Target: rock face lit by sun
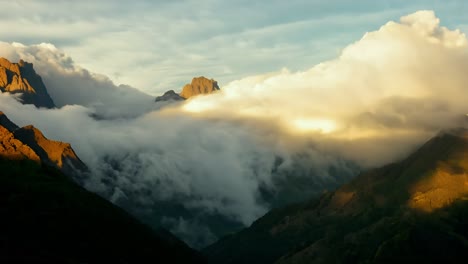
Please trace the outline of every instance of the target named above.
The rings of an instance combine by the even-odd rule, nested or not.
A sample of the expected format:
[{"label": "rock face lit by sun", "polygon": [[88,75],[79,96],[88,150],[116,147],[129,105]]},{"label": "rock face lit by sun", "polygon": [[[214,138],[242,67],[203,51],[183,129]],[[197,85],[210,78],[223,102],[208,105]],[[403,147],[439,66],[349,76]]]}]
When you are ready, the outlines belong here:
[{"label": "rock face lit by sun", "polygon": [[297,131],[300,132],[313,132],[330,133],[336,130],[337,126],[335,121],[327,119],[296,119],[292,121],[293,128]]}]

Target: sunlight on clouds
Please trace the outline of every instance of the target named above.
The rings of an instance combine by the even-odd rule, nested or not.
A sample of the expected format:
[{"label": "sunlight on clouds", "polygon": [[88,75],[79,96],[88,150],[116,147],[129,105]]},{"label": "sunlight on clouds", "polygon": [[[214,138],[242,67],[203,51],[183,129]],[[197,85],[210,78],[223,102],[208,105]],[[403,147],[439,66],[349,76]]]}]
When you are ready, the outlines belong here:
[{"label": "sunlight on clouds", "polygon": [[330,133],[336,130],[337,126],[337,125],[334,120],[324,119],[304,119],[300,118],[302,119],[296,119],[291,122],[292,127],[295,131],[302,132],[315,132],[326,133],[324,134]]},{"label": "sunlight on clouds", "polygon": [[[278,121],[286,130],[291,132],[332,134],[332,138],[361,139],[392,137],[392,131],[402,137],[413,137],[413,134],[427,135],[425,131],[429,130],[433,131],[453,124],[454,116],[466,114],[466,84],[468,80],[465,70],[468,66],[467,37],[458,30],[453,30],[440,26],[440,21],[432,11],[419,11],[402,17],[400,22],[388,22],[376,31],[366,33],[363,38],[343,49],[342,53],[337,59],[324,62],[304,71],[292,72],[287,69],[272,73],[249,77],[229,83],[217,94],[191,99],[182,107],[183,111],[213,116],[218,115],[224,118],[234,116]],[[338,119],[340,127],[338,131]]]},{"label": "sunlight on clouds", "polygon": [[196,100],[190,100],[182,106],[182,109],[187,112],[196,113],[201,113],[216,108],[215,102],[211,100],[203,100],[202,96]]}]

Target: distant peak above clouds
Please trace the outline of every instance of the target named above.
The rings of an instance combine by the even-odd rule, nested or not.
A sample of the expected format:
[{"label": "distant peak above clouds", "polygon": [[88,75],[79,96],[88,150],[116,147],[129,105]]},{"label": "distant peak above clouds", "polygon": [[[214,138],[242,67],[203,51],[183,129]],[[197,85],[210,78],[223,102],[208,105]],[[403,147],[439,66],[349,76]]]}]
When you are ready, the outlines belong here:
[{"label": "distant peak above clouds", "polygon": [[191,84],[186,84],[183,88],[182,92],[179,95],[186,99],[201,94],[209,94],[217,91],[220,90],[220,89],[217,82],[213,79],[209,79],[203,76],[199,76],[201,77],[197,77],[193,78]]},{"label": "distant peak above clouds", "polygon": [[186,84],[183,88],[179,95],[173,90],[166,91],[163,95],[156,97],[155,102],[183,101],[192,97],[200,95],[204,95],[213,93],[219,91],[220,89],[217,81],[213,79],[209,79],[203,76],[198,77],[193,77],[191,84]]},{"label": "distant peak above clouds", "polygon": [[182,97],[173,90],[170,90],[166,92],[163,95],[156,97],[155,102],[166,101],[182,101],[186,99]]},{"label": "distant peak above clouds", "polygon": [[33,64],[21,60],[17,63],[12,63],[7,59],[0,57],[0,92],[6,92],[15,94],[20,93],[22,102],[26,104],[33,104],[38,107],[52,108],[56,107],[46,88],[41,77],[34,71]]}]

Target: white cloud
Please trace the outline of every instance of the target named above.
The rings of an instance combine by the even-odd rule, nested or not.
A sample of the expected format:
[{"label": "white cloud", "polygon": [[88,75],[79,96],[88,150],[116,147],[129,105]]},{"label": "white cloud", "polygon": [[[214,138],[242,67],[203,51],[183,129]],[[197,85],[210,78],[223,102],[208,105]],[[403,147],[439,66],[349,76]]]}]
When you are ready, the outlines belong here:
[{"label": "white cloud", "polygon": [[36,70],[42,77],[50,95],[58,107],[75,104],[93,108],[96,114],[103,117],[131,117],[139,115],[149,111],[154,108],[153,103],[154,98],[131,87],[121,85],[117,86],[107,77],[103,75],[93,73],[76,65],[70,56],[68,56],[51,44],[45,43],[29,46],[18,43],[12,43],[0,42],[0,56],[4,57],[14,62],[20,59],[33,63]]},{"label": "white cloud", "polygon": [[359,144],[347,143],[348,147],[343,149],[343,154],[352,159],[361,146],[367,150],[360,154],[361,165],[376,166],[400,156],[404,147],[384,149],[377,145],[373,145],[376,141],[401,142],[413,141],[418,137],[420,142],[438,129],[451,126],[468,110],[466,106],[468,77],[464,72],[468,65],[467,39],[465,35],[458,30],[450,30],[439,25],[439,20],[432,11],[421,11],[401,18],[401,23],[389,22],[377,31],[368,33],[360,40],[345,48],[338,59],[322,63],[306,71],[292,72],[285,69],[278,73],[250,77],[230,83],[218,94],[193,99],[184,106],[186,111],[202,114],[217,115],[263,118],[279,120],[287,127],[302,131],[306,125],[309,130],[325,131],[331,142],[360,138]]},{"label": "white cloud", "polygon": [[[39,0],[35,1],[5,1],[0,12],[0,33],[4,41],[17,41],[28,44],[50,42],[73,56],[78,63],[91,71],[105,74],[117,83],[129,84],[153,95],[159,94],[170,89],[178,90],[193,77],[203,75],[215,78],[223,85],[228,82],[248,75],[277,70],[283,66],[296,70],[303,69],[316,62],[334,57],[345,44],[359,36],[361,31],[377,25],[401,13],[401,9],[412,9],[408,7],[388,7],[376,13],[372,4],[367,3],[364,8],[342,1],[261,1],[253,5],[246,1],[235,2],[198,0],[174,1],[84,1],[78,2]],[[335,5],[342,6],[341,11],[333,12]]]}]

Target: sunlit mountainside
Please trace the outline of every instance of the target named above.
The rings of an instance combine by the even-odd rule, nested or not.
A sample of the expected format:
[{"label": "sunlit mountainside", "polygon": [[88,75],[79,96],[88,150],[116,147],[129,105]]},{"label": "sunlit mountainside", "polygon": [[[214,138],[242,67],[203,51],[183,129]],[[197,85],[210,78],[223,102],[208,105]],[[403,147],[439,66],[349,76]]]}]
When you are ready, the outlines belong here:
[{"label": "sunlit mountainside", "polygon": [[243,263],[247,262],[264,263],[392,263],[400,262],[461,263],[468,257],[468,230],[466,224],[468,220],[468,129],[458,129],[442,133],[432,139],[407,158],[399,162],[363,173],[349,183],[332,192],[325,193],[320,198],[272,211],[253,223],[251,227],[225,238],[203,250],[214,263]]}]

